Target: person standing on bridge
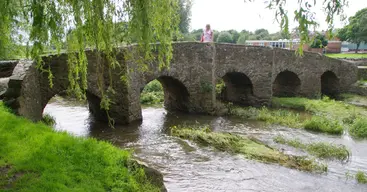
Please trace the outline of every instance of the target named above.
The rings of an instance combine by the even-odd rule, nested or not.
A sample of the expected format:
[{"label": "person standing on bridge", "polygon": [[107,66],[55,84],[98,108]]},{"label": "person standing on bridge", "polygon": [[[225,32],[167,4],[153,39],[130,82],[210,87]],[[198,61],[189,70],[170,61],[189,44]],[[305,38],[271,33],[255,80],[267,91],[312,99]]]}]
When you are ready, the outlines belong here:
[{"label": "person standing on bridge", "polygon": [[205,29],[203,33],[201,38],[201,42],[213,42],[214,38],[214,34],[209,24],[207,24]]}]

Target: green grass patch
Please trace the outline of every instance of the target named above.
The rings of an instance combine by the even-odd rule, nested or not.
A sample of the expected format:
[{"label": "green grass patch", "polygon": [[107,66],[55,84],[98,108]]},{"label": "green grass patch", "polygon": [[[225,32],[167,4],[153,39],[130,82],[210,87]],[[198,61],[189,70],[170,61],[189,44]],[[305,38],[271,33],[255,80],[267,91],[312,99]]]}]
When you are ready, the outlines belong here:
[{"label": "green grass patch", "polygon": [[298,139],[287,139],[282,136],[279,135],[274,138],[274,141],[281,144],[285,144],[291,146],[295,148],[302,149],[306,151],[310,154],[323,159],[336,159],[344,161],[348,160],[350,152],[349,151],[344,145],[337,145],[329,143],[321,142],[311,143],[307,144],[303,143]]},{"label": "green grass patch", "polygon": [[242,154],[247,158],[256,160],[261,162],[268,163],[273,163],[298,170],[314,172],[327,172],[327,166],[322,164],[317,163],[315,160],[304,157],[295,156],[287,155],[262,143],[257,139],[240,136],[236,134],[213,132],[208,127],[200,128],[184,128],[175,126],[171,128],[171,134],[174,136],[193,141],[199,144],[213,147],[218,150],[236,154]]},{"label": "green grass patch", "polygon": [[365,118],[358,118],[358,119],[354,121],[353,125],[350,127],[349,131],[352,136],[358,138],[367,138],[367,119]]},{"label": "green grass patch", "polygon": [[339,53],[337,54],[326,54],[326,56],[333,58],[344,59],[342,58],[350,59],[354,59],[367,58],[367,54],[365,53]]},{"label": "green grass patch", "polygon": [[269,109],[265,107],[261,108],[247,107],[243,107],[231,106],[228,114],[240,117],[249,119],[253,119],[261,121],[264,121],[271,124],[277,124],[291,127],[295,128],[299,128],[302,127],[302,121],[300,118],[299,114],[291,111],[283,110],[275,110]]},{"label": "green grass patch", "polygon": [[314,116],[310,119],[305,121],[303,127],[304,125],[304,129],[311,131],[317,132],[321,132],[331,134],[341,135],[342,134],[344,129],[343,128],[338,121],[325,118],[325,117]]},{"label": "green grass patch", "polygon": [[0,102],[0,190],[7,188],[7,191],[35,191],[40,192],[45,191],[160,191],[160,188],[152,185],[148,180],[142,168],[138,168],[132,159],[130,152],[116,148],[109,143],[90,138],[82,138],[74,137],[64,132],[55,132],[48,126],[43,123],[34,123],[21,117],[17,117],[6,110]]},{"label": "green grass patch", "polygon": [[357,175],[355,176],[358,183],[367,184],[367,177],[365,173],[361,171],[359,171],[355,174]]}]

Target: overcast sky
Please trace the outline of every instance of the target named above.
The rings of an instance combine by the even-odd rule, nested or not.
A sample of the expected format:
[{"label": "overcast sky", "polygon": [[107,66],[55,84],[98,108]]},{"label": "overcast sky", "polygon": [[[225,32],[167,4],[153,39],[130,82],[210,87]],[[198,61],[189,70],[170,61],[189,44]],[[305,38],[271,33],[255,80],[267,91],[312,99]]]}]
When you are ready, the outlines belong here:
[{"label": "overcast sky", "polygon": [[[255,0],[255,2],[244,2],[244,0],[193,0],[194,2],[192,9],[191,29],[203,29],[207,23],[211,24],[213,30],[225,30],[234,29],[240,31],[244,29],[252,31],[257,29],[264,28],[268,30],[272,33],[279,31],[279,24],[274,19],[275,11],[264,8],[266,7],[265,0]],[[360,9],[367,7],[367,0],[349,0],[349,6],[344,9],[345,14],[349,17],[354,15]],[[322,9],[322,2],[325,0],[317,0],[317,6],[312,10],[316,12],[316,19],[320,26],[318,30],[325,30],[327,27],[325,20],[325,15]],[[293,20],[294,16],[293,12],[298,8],[297,0],[288,0],[286,7],[290,14],[289,15],[291,28],[295,26]],[[338,16],[335,21],[335,27],[341,27],[345,24],[341,22]]]}]

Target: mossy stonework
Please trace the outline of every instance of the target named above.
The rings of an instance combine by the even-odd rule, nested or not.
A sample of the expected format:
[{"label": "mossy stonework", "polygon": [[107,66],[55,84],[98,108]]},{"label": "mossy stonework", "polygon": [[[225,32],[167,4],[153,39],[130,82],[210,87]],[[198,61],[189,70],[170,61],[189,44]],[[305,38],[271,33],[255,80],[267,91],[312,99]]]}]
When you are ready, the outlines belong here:
[{"label": "mossy stonework", "polygon": [[[109,116],[113,118],[115,123],[123,124],[142,119],[140,95],[145,85],[156,78],[163,86],[165,107],[169,110],[176,110],[194,113],[211,113],[216,107],[216,82],[223,78],[224,83],[222,100],[245,105],[257,106],[269,104],[275,92],[282,96],[298,96],[313,97],[318,96],[322,92],[334,94],[333,93],[347,92],[351,85],[357,81],[358,68],[349,62],[326,57],[318,54],[305,52],[302,57],[295,56],[294,51],[261,47],[251,47],[243,45],[217,44],[211,45],[203,43],[185,42],[173,44],[173,58],[169,67],[160,70],[158,62],[154,60],[147,62],[143,65],[134,58],[126,56],[126,48],[119,49],[117,57],[119,64],[117,68],[111,70],[112,76],[108,76],[109,70],[105,57],[98,58],[92,51],[87,51],[88,63],[88,89],[86,94],[90,110],[97,120],[104,121],[108,120],[106,112],[100,106],[102,96],[100,86],[111,102],[109,109]],[[18,114],[36,121],[41,119],[43,110],[47,103],[54,95],[64,91],[69,87],[67,58],[66,54],[44,57],[45,69],[51,69],[53,77],[53,88],[49,84],[49,73],[40,71],[35,68],[35,64],[31,61],[19,61],[9,81],[7,91],[3,95],[5,103]],[[97,74],[98,62],[104,62],[105,74]],[[202,84],[211,85],[209,91],[202,91]],[[109,88],[113,82],[113,91]],[[297,91],[289,91],[293,89]]]}]

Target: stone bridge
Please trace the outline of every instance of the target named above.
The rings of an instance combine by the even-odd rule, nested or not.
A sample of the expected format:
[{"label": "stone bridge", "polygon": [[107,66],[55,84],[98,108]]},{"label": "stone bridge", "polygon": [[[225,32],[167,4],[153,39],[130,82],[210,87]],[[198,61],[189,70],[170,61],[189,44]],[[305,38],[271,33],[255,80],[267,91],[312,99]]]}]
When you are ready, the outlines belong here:
[{"label": "stone bridge", "polygon": [[[216,110],[218,99],[244,105],[258,106],[270,104],[272,96],[301,96],[313,98],[319,97],[323,94],[332,95],[348,91],[351,85],[357,81],[357,67],[349,62],[330,58],[314,53],[305,52],[303,57],[296,56],[294,51],[282,49],[228,44],[216,44],[212,46],[202,43],[185,42],[183,43],[174,43],[173,59],[168,69],[159,70],[157,62],[148,63],[149,69],[144,72],[137,69],[137,63],[126,57],[124,53],[127,48],[121,48],[117,57],[120,67],[112,71],[112,82],[114,82],[115,94],[110,96],[113,103],[110,108],[109,113],[116,123],[127,123],[142,119],[140,100],[140,94],[146,84],[155,79],[161,82],[164,89],[165,107],[169,110],[178,110],[193,113],[210,113]],[[36,121],[41,119],[44,107],[53,96],[66,90],[69,85],[68,77],[67,54],[47,56],[43,58],[47,68],[49,66],[54,76],[53,82],[54,86],[50,88],[48,78],[48,73],[43,73],[36,69],[33,62],[24,60],[18,61],[11,75],[9,79],[7,92],[2,96],[5,103],[9,106],[18,114]],[[103,121],[107,120],[106,112],[100,108],[101,94],[97,85],[98,78],[96,61],[98,57],[91,51],[87,51],[88,64],[88,83],[87,98],[91,114],[98,120]],[[216,88],[216,84],[222,80],[226,84],[218,95]],[[103,75],[104,87],[108,86],[109,82],[108,75]],[[121,74],[127,74],[127,84],[121,81]],[[105,71],[108,67],[104,59]]]}]

